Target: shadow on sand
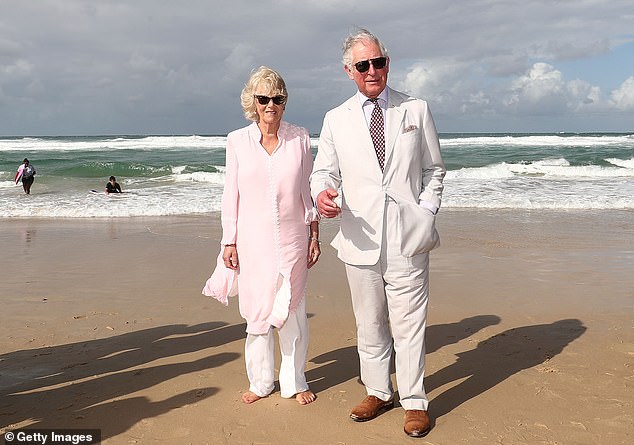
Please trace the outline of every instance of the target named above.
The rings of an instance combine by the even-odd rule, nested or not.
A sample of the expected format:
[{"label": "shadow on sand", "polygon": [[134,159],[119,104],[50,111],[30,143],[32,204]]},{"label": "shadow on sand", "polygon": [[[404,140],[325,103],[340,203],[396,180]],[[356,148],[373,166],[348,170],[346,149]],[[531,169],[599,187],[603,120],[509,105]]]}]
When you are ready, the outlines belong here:
[{"label": "shadow on sand", "polygon": [[[161,401],[153,402],[145,397],[124,397],[182,375],[222,366],[239,358],[240,354],[233,352],[216,353],[197,360],[186,362],[173,357],[229,343],[245,337],[245,324],[229,325],[219,322],[191,326],[183,325],[163,326],[90,341],[12,352],[0,356],[0,428],[30,420],[36,421],[29,428],[98,428],[100,419],[116,417],[116,421],[108,423],[114,428],[102,432],[102,440],[124,432],[140,420],[152,417],[214,395],[220,390],[215,387],[194,388]],[[146,366],[159,359],[169,363]]]},{"label": "shadow on sand", "polygon": [[[115,436],[129,429],[138,422],[215,395],[219,387],[194,388],[161,401],[152,401],[145,397],[125,397],[181,375],[223,366],[241,357],[237,352],[221,352],[187,362],[176,356],[227,344],[245,338],[245,324],[228,325],[222,322],[211,322],[192,326],[174,325],[152,328],[102,339],[8,353],[0,356],[0,429],[26,421],[33,421],[29,428],[85,428],[100,428],[99,419],[110,418],[110,429],[102,432],[102,439]],[[425,384],[428,392],[453,382],[462,381],[431,400],[430,411],[432,418],[440,417],[520,371],[543,363],[561,352],[570,343],[581,336],[586,330],[580,320],[568,319],[546,324],[519,327],[507,330],[482,341],[474,348],[457,353],[458,359],[452,364],[426,377]],[[306,373],[313,391],[319,393],[360,376],[356,346],[349,346],[324,353],[309,360],[317,365]],[[451,344],[456,344],[484,328],[500,323],[500,318],[494,315],[479,315],[448,324],[429,326],[427,330],[428,354]],[[148,364],[160,359],[162,364]]]},{"label": "shadow on sand", "polygon": [[[479,342],[475,348],[458,353],[456,362],[425,377],[425,387],[428,393],[435,389],[455,381],[465,380],[430,400],[430,415],[434,418],[447,414],[460,405],[484,392],[522,370],[542,364],[561,352],[567,345],[581,336],[586,330],[581,321],[576,319],[566,319],[547,324],[526,326],[510,329]],[[356,346],[350,346],[325,353],[309,360],[322,366],[307,371],[307,378],[313,391],[318,393],[359,376],[359,366]],[[427,349],[429,354],[451,344],[455,344],[486,327],[498,324],[501,320],[497,315],[479,315],[448,324],[427,327]]]},{"label": "shadow on sand", "polygon": [[448,383],[464,379],[461,383],[451,388],[434,398],[430,404],[430,413],[433,419],[447,414],[463,403],[479,395],[522,370],[534,367],[547,361],[563,351],[566,346],[584,334],[586,328],[579,319],[566,319],[547,324],[524,326],[507,330],[478,343],[477,347],[457,354],[458,358],[454,363],[425,378],[426,391],[431,391]]}]

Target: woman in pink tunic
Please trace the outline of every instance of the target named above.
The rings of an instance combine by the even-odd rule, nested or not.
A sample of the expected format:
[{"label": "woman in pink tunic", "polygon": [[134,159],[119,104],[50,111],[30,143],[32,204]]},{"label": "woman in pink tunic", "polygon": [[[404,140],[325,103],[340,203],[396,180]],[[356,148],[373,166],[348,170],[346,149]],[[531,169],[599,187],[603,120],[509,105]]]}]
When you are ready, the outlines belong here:
[{"label": "woman in pink tunic", "polygon": [[245,357],[250,389],[241,396],[244,403],[251,403],[272,393],[274,378],[274,344],[273,327],[277,328],[282,358],[279,375],[281,395],[287,398],[295,396],[300,405],[315,401],[315,395],[309,390],[304,373],[308,343],[308,326],[305,307],[307,271],[317,260],[320,254],[319,243],[318,215],[311,199],[308,180],[312,169],[309,134],[306,129],[281,121],[288,95],[284,81],[277,72],[261,66],[251,76],[241,94],[241,102],[247,119],[254,121],[251,125],[232,132],[227,136],[225,185],[222,202],[222,259],[203,290],[204,295],[216,297],[225,304],[232,287],[232,274],[236,274],[240,312],[247,322]]}]

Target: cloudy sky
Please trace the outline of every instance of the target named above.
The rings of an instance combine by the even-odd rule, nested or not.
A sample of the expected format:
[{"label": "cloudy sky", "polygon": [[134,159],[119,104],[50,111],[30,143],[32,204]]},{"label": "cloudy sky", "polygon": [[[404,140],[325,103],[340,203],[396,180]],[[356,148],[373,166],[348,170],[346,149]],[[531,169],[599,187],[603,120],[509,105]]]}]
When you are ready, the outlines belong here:
[{"label": "cloudy sky", "polygon": [[354,85],[342,71],[340,46],[344,36],[357,26],[367,27],[384,41],[391,58],[389,85],[430,101],[439,132],[475,132],[634,131],[634,2],[630,0],[393,0],[386,1],[292,0],[243,1],[191,0],[0,0],[0,136],[18,135],[203,134],[222,134],[246,124],[239,103],[239,94],[252,69],[264,64],[278,70],[286,80],[291,98],[284,118],[318,134],[324,113],[354,93]]}]

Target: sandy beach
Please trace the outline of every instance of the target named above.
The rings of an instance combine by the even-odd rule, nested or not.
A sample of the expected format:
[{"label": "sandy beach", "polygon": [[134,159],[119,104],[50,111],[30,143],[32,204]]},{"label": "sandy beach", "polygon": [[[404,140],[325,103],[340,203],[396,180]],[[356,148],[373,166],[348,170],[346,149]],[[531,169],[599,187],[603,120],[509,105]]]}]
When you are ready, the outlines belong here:
[{"label": "sandy beach", "polygon": [[[306,376],[319,399],[306,407],[280,397],[278,392],[248,407],[239,398],[248,387],[243,358],[245,327],[234,299],[227,308],[199,293],[214,264],[221,236],[219,214],[205,216],[97,219],[1,219],[0,301],[3,316],[0,325],[0,433],[20,428],[101,428],[103,444],[405,444],[634,444],[634,214],[630,211],[572,212],[532,211],[442,210],[438,223],[443,245],[432,253],[426,387],[431,401],[432,432],[423,439],[408,439],[402,432],[403,409],[398,407],[367,423],[354,423],[348,417],[349,410],[365,396],[359,380],[354,323],[343,266],[325,241],[321,260],[310,272],[307,300],[311,337]],[[322,223],[322,240],[329,241],[337,230],[334,221]]]}]

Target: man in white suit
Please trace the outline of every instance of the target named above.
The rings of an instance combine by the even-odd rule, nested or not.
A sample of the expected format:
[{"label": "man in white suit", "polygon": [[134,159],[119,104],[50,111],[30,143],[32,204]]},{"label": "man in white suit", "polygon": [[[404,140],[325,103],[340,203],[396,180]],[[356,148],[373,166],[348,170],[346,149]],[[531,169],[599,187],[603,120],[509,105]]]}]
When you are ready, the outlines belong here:
[{"label": "man in white suit", "polygon": [[[430,431],[431,423],[427,413],[428,401],[423,384],[425,361],[425,333],[429,283],[428,279],[429,251],[438,245],[439,240],[435,225],[435,216],[441,204],[442,182],[446,171],[441,156],[437,132],[427,103],[387,87],[389,57],[383,44],[367,30],[360,29],[345,40],[343,58],[345,73],[359,87],[355,95],[326,114],[320,136],[318,150],[310,180],[313,198],[321,215],[329,219],[341,214],[340,229],[332,244],[345,264],[356,322],[361,375],[367,394],[366,398],[350,412],[353,421],[368,421],[394,405],[394,392],[390,377],[390,363],[393,349],[400,404],[405,410],[404,432],[409,436],[422,437]],[[341,193],[341,205],[336,203]]]}]

